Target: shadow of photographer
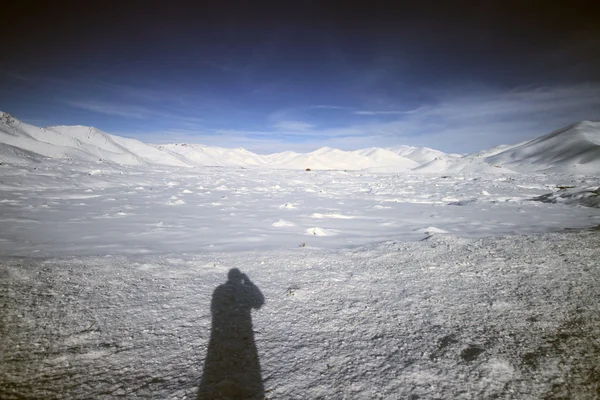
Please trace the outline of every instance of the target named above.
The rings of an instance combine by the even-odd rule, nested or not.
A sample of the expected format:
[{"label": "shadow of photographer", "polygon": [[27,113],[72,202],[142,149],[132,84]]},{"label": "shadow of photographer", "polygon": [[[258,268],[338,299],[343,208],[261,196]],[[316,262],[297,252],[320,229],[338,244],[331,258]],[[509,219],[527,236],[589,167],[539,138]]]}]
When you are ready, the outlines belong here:
[{"label": "shadow of photographer", "polygon": [[259,309],[264,303],[264,297],[256,285],[244,274],[238,268],[229,270],[227,282],[218,286],[214,291],[211,303],[212,323],[210,340],[205,361],[203,376],[199,388],[198,399],[264,399],[264,387],[262,381],[259,359],[255,343],[251,314],[252,309]]}]

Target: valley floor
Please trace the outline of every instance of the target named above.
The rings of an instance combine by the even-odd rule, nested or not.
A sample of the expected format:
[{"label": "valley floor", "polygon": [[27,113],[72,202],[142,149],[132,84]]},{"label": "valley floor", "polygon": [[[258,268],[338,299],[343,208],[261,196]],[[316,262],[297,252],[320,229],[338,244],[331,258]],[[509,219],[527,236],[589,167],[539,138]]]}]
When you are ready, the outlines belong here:
[{"label": "valley floor", "polygon": [[0,256],[45,257],[221,252],[291,249],[301,246],[325,249],[350,248],[390,240],[414,241],[423,239],[432,234],[448,234],[463,237],[478,237],[559,231],[568,228],[592,227],[600,224],[600,208],[578,206],[578,192],[570,199],[549,197],[555,204],[532,200],[544,195],[558,195],[600,186],[599,177],[557,174],[382,174],[357,171],[320,171],[316,172],[230,168],[205,168],[191,169],[127,167],[104,163],[93,164],[46,159],[43,163],[16,166],[0,165]]},{"label": "valley floor", "polygon": [[579,206],[597,202],[598,177],[542,174],[382,174],[336,171],[273,171],[264,169],[212,168],[189,169],[125,167],[106,163],[46,160],[0,167],[0,399],[154,398],[158,399],[249,398],[290,399],[565,399],[592,399],[600,397],[600,233],[592,228],[600,224],[600,208]]},{"label": "valley floor", "polygon": [[330,399],[431,399],[450,398],[483,399],[597,398],[600,393],[600,268],[600,237],[597,231],[568,232],[469,239],[438,235],[416,242],[388,242],[349,249],[331,250],[303,248],[255,252],[86,257],[41,259],[5,257],[0,266],[0,399],[35,398],[198,398],[210,393],[217,398]]}]

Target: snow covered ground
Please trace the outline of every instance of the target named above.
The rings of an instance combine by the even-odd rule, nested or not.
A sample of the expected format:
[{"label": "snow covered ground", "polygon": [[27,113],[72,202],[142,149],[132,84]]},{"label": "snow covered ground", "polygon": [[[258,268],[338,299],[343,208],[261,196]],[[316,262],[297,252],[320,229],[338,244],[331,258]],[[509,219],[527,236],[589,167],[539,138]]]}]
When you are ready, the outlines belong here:
[{"label": "snow covered ground", "polygon": [[[204,372],[210,369],[216,385],[214,398],[251,398],[247,388],[258,388],[256,398],[283,399],[402,399],[467,398],[554,399],[563,398],[594,399],[598,397],[600,354],[599,232],[579,231],[573,232],[475,239],[436,235],[421,242],[391,242],[356,248],[328,251],[306,248],[253,252],[87,257],[40,260],[28,258],[4,259],[1,269],[0,290],[3,311],[0,315],[0,398],[196,398]],[[252,311],[252,319],[230,318],[230,324],[211,324],[211,297],[234,267],[245,273],[266,299],[260,309]],[[205,358],[210,346],[223,356],[221,363],[206,365]],[[229,306],[215,296],[212,308],[228,315]],[[221,347],[208,345],[221,338]],[[256,368],[240,372],[240,365]]]},{"label": "snow covered ground", "polygon": [[412,174],[379,174],[356,171],[299,171],[229,168],[178,169],[165,167],[153,168],[47,160],[35,165],[1,166],[0,191],[0,255],[36,257],[136,254],[188,253],[192,252],[290,249],[302,245],[326,249],[350,247],[389,240],[420,240],[433,233],[445,233],[466,237],[543,232],[600,225],[600,208],[532,201],[541,195],[565,193],[579,188],[598,187],[598,177],[584,176],[508,174],[454,174],[450,175]]},{"label": "snow covered ground", "polygon": [[[442,398],[591,399],[600,397],[600,234],[599,179],[597,164],[598,131],[593,123],[579,124],[524,144],[499,148],[464,157],[404,146],[346,152],[326,148],[303,156],[292,152],[260,157],[247,151],[177,145],[152,146],[81,127],[35,128],[1,115],[0,154],[0,398],[103,398],[438,399]],[[333,159],[339,170],[303,171],[307,161],[324,170]],[[561,154],[551,151],[559,135],[573,146],[561,142]]]}]

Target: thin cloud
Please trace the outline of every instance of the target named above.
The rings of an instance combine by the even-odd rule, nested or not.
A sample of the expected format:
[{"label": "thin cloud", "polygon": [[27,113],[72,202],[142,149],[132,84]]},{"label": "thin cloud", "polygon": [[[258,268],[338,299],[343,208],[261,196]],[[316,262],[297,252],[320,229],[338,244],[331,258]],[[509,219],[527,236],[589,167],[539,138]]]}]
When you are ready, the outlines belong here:
[{"label": "thin cloud", "polygon": [[[269,115],[269,129],[248,130],[230,129],[190,129],[161,137],[158,133],[138,133],[136,137],[151,137],[153,141],[167,142],[177,140],[195,143],[201,142],[224,147],[250,146],[252,150],[263,152],[267,149],[292,150],[329,146],[348,149],[374,146],[383,147],[401,144],[430,147],[449,152],[471,152],[501,144],[510,144],[527,140],[579,120],[600,118],[600,84],[587,84],[571,86],[524,88],[501,92],[489,90],[467,95],[449,92],[435,103],[412,110],[406,111],[376,110],[351,112],[360,115],[387,115],[395,118],[387,121],[360,122],[324,128],[306,121],[289,118],[296,109],[281,109]],[[72,106],[104,114],[138,119],[161,118],[179,127],[198,128],[195,118],[184,117],[133,105],[86,101],[69,101]],[[181,125],[189,118],[192,122]]]},{"label": "thin cloud", "polygon": [[[126,85],[96,78],[74,79],[66,79],[57,77],[29,74],[22,74],[0,68],[0,74],[15,79],[30,83],[51,87],[54,93],[58,93],[57,100],[72,107],[102,114],[134,119],[146,119],[155,116],[181,123],[194,124],[202,123],[204,119],[193,116],[194,112],[209,103],[213,105],[216,101],[213,95],[209,102],[201,96],[183,92],[167,86],[155,86],[150,87]],[[95,100],[96,95],[103,100]],[[115,101],[110,101],[106,99],[115,99]]]},{"label": "thin cloud", "polygon": [[358,111],[354,111],[353,113],[357,115],[375,116],[376,115],[402,115],[406,113],[407,112],[401,111],[372,111],[360,110]]},{"label": "thin cloud", "polygon": [[368,116],[387,115],[400,115],[413,114],[423,110],[424,108],[420,107],[412,110],[403,111],[399,110],[361,110],[353,111],[353,114],[360,115]]},{"label": "thin cloud", "polygon": [[[292,129],[261,132],[262,137],[282,138],[288,143],[287,149],[298,149],[300,140],[303,148],[318,148],[324,145],[346,149],[376,146],[383,147],[402,144],[435,148],[443,151],[463,153],[477,151],[500,144],[512,144],[528,140],[574,122],[585,119],[600,119],[600,84],[556,87],[523,88],[502,92],[489,91],[466,95],[456,93],[447,95],[436,103],[409,111],[398,112],[392,121],[351,124],[330,128],[321,128],[314,126],[304,130]],[[236,137],[243,136],[244,131],[228,131]],[[307,127],[311,124],[295,121],[298,127]],[[293,128],[292,123],[286,128]]]},{"label": "thin cloud", "polygon": [[64,103],[72,107],[103,114],[117,116],[125,118],[129,118],[142,119],[146,118],[152,114],[151,110],[142,107],[104,102],[92,101],[65,101]]},{"label": "thin cloud", "polygon": [[[305,116],[314,110],[333,111],[343,111],[354,110],[354,108],[346,106],[319,104],[320,105],[298,106],[279,109],[270,113],[267,117],[267,121],[272,124],[276,125],[281,122],[296,121],[302,116]],[[282,129],[286,129],[284,126]]]},{"label": "thin cloud", "polygon": [[279,130],[288,131],[310,131],[315,126],[306,122],[298,121],[281,121],[274,124],[274,127]]},{"label": "thin cloud", "polygon": [[185,124],[187,126],[194,126],[198,123],[202,122],[202,119],[188,116],[183,116],[147,107],[131,104],[117,103],[101,101],[79,101],[65,100],[64,103],[72,107],[107,115],[120,116],[118,117],[133,119],[151,119],[160,118]]},{"label": "thin cloud", "polygon": [[351,110],[354,108],[345,106],[327,105],[313,105],[315,106],[310,106],[306,108],[312,109],[316,109],[335,110]]}]

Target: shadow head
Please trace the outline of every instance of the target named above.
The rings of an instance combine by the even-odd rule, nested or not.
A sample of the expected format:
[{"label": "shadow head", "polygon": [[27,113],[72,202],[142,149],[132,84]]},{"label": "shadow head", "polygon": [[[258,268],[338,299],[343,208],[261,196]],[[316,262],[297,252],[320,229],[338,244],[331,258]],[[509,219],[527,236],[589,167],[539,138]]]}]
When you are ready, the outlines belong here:
[{"label": "shadow head", "polygon": [[244,280],[244,276],[238,268],[233,268],[229,270],[228,275],[228,282],[233,283],[240,283]]}]

